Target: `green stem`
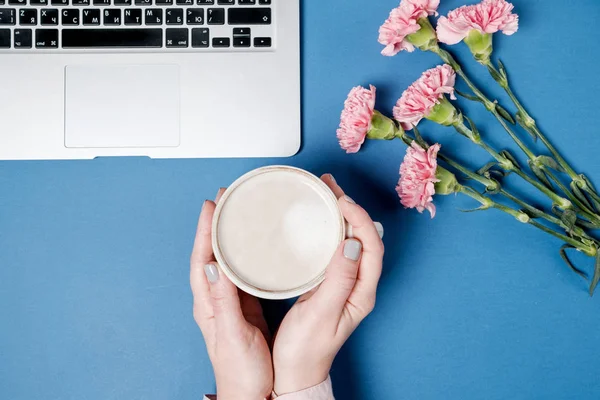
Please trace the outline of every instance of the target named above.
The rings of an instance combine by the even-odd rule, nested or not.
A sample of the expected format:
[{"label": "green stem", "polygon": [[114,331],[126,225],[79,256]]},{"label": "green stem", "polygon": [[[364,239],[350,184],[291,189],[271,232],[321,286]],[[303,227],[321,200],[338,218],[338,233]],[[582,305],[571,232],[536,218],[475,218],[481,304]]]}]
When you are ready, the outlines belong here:
[{"label": "green stem", "polygon": [[[600,202],[600,197],[596,191],[589,185],[573,170],[536,126],[535,121],[529,115],[512,91],[507,79],[500,83],[516,106],[521,114],[524,128],[537,137],[546,145],[559,164],[579,186],[598,202]],[[450,53],[438,47],[431,50],[436,54],[442,58],[442,60],[452,66],[456,72],[484,105],[486,109],[492,113],[515,142],[518,146],[527,156],[530,160],[535,160],[536,156],[512,130],[508,126],[504,120],[497,111],[495,103],[488,99],[469,78],[464,72],[459,64]],[[558,180],[551,171],[542,166],[544,170],[554,181]],[[490,69],[495,69],[497,77],[502,74],[490,63],[484,65]],[[572,193],[561,184],[564,193],[572,199]],[[599,220],[596,214],[594,219]]]},{"label": "green stem", "polygon": [[480,203],[484,209],[489,208],[495,208],[514,217],[520,222],[529,224],[571,245],[580,250],[589,256],[595,256],[597,251],[595,247],[591,245],[587,245],[575,239],[555,231],[545,226],[530,218],[527,214],[495,202],[491,199],[481,194],[470,187],[461,185],[458,189],[458,191],[472,198]]},{"label": "green stem", "polygon": [[[438,158],[467,177],[472,179],[481,184],[491,191],[495,191],[499,189],[499,193],[528,211],[537,218],[542,218],[566,230],[569,229],[560,219],[548,214],[543,211],[538,209],[501,188],[498,182],[478,174],[472,171],[458,162],[452,159],[439,151]],[[592,241],[600,245],[600,241],[591,237],[580,227],[576,226],[571,230],[575,235]],[[407,133],[402,133],[398,130],[396,137],[402,140],[406,145],[410,146],[414,140]],[[475,191],[471,187],[460,186],[473,195],[476,193],[481,204],[487,203],[484,196]],[[513,212],[511,215],[515,216]]]},{"label": "green stem", "polygon": [[489,61],[483,65],[494,75],[503,77],[503,79],[495,79],[508,95],[511,100],[517,108],[517,116],[523,128],[535,137],[539,138],[553,156],[558,163],[571,179],[571,180],[577,184],[586,192],[598,199],[600,197],[594,188],[589,185],[570,165],[561,155],[544,134],[540,130],[537,125],[535,120],[531,116],[514,93],[505,74],[503,74]]},{"label": "green stem", "polygon": [[557,150],[539,129],[534,119],[528,113],[514,94],[507,81],[506,85],[501,85],[516,106],[523,122],[524,128],[530,132],[534,136],[539,138],[541,142],[545,145],[559,164],[566,172],[572,180],[578,180],[579,176],[574,170],[560,154]]},{"label": "green stem", "polygon": [[441,153],[438,153],[438,157],[447,164],[453,168],[461,172],[462,174],[486,187],[486,189],[493,192],[499,189],[500,185],[496,181],[487,178],[474,172],[463,166],[459,163],[453,160]]},{"label": "green stem", "polygon": [[502,195],[529,212],[537,218],[541,218],[566,230],[571,230],[574,235],[590,240],[595,241],[597,240],[590,236],[580,227],[576,226],[571,229],[560,219],[556,217],[534,207],[505,190],[501,188],[500,193]]},{"label": "green stem", "polygon": [[475,143],[487,151],[498,162],[501,167],[507,171],[513,172],[547,196],[561,209],[568,209],[572,208],[572,203],[568,200],[558,195],[538,181],[532,178],[524,172],[510,160],[500,154],[479,137],[474,135],[472,131],[462,123],[455,124],[455,127],[460,133],[470,138]]},{"label": "green stem", "polygon": [[575,205],[579,209],[578,212],[588,219],[592,220],[596,219],[593,211],[579,200],[572,192],[567,189],[564,185],[557,177],[550,173],[549,176],[553,181],[569,198]]}]

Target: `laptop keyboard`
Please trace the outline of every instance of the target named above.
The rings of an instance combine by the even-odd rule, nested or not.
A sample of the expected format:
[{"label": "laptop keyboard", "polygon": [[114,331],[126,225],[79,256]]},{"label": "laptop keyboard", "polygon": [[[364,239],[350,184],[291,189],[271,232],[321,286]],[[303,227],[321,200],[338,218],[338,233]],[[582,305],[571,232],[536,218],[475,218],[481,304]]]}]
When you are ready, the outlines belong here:
[{"label": "laptop keyboard", "polygon": [[160,49],[166,51],[264,51],[274,48],[274,3],[282,0],[0,0],[0,51],[23,52],[74,50],[108,51],[123,50],[129,51],[136,50],[144,51]]}]

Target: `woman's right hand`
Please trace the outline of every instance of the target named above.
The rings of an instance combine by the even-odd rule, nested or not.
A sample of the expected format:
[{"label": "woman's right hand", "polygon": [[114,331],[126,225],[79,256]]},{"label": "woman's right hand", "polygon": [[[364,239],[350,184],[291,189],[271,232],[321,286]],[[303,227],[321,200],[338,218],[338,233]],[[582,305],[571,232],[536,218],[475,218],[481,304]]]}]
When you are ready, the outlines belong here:
[{"label": "woman's right hand", "polygon": [[274,380],[274,391],[278,396],[306,389],[318,385],[327,379],[334,359],[341,347],[364,318],[373,310],[378,282],[381,274],[384,247],[374,224],[367,212],[351,200],[336,183],[331,175],[326,175],[321,178],[333,191],[339,199],[339,206],[346,220],[352,225],[354,238],[344,241],[339,247],[327,268],[324,282],[316,289],[300,297],[284,319],[276,335],[273,351]]}]

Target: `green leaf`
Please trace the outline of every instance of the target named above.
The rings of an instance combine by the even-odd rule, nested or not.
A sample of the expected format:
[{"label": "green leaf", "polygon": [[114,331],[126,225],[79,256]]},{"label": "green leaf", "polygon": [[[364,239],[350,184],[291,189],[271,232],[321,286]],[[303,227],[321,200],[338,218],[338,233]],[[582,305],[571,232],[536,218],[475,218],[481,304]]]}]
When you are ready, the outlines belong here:
[{"label": "green leaf", "polygon": [[535,160],[536,164],[545,166],[559,172],[564,172],[564,170],[553,157],[545,156],[541,155],[543,156],[537,156]]},{"label": "green leaf", "polygon": [[463,210],[459,210],[460,212],[467,213],[471,213],[481,211],[487,210],[489,208],[485,206],[481,206],[475,209]]},{"label": "green leaf", "polygon": [[477,171],[477,174],[482,175],[487,172],[492,168],[496,166],[497,166],[498,163],[496,162],[490,162]]},{"label": "green leaf", "polygon": [[520,168],[520,166],[518,162],[514,156],[507,150],[504,150],[500,152],[500,154],[512,162],[515,166],[515,167]]},{"label": "green leaf", "polygon": [[494,80],[500,83],[505,81],[505,77],[503,77],[501,73],[499,73],[490,63],[489,65],[488,63],[487,68],[490,74]]},{"label": "green leaf", "polygon": [[424,150],[428,149],[429,147],[428,143],[424,140],[416,126],[412,128],[417,142]]},{"label": "green leaf", "polygon": [[590,180],[584,175],[580,175],[586,184],[586,186],[585,190],[588,194],[592,202],[593,202],[597,212],[600,212],[600,196],[599,196]]},{"label": "green leaf", "polygon": [[568,256],[566,252],[567,249],[574,249],[575,247],[571,245],[566,244],[561,247],[560,252],[561,257],[570,268],[576,273],[580,276],[587,280],[588,279],[589,279],[586,273],[582,270],[576,267],[571,261]]},{"label": "green leaf", "polygon": [[578,186],[575,182],[572,182],[570,186],[575,197],[586,207],[590,210],[593,210],[593,207],[585,195]]},{"label": "green leaf", "polygon": [[536,133],[531,130],[525,123],[522,115],[519,111],[516,115],[516,120],[519,125],[525,130],[529,133],[533,140],[536,142],[538,138]]},{"label": "green leaf", "polygon": [[465,120],[468,122],[469,126],[470,129],[473,135],[473,137],[478,139],[480,138],[480,134],[477,127],[471,119],[465,115],[463,115]]},{"label": "green leaf", "polygon": [[564,223],[567,228],[567,233],[572,233],[572,232],[576,225],[577,221],[577,214],[572,210],[565,210],[561,217],[561,221]]},{"label": "green leaf", "polygon": [[534,163],[530,160],[529,163],[530,168],[534,174],[544,185],[550,189],[553,189],[553,187],[545,172]]},{"label": "green leaf", "polygon": [[479,97],[472,95],[467,94],[456,89],[455,88],[455,93],[460,96],[469,100],[478,102],[482,102],[482,101]]},{"label": "green leaf", "polygon": [[497,103],[496,102],[495,106],[498,113],[502,118],[511,124],[515,126],[516,122],[512,115],[505,109]]},{"label": "green leaf", "polygon": [[594,275],[592,279],[592,282],[590,288],[590,296],[593,296],[596,289],[600,280],[600,252],[598,252],[596,256]]},{"label": "green leaf", "polygon": [[500,73],[502,74],[505,79],[508,79],[508,75],[505,67],[501,60],[498,60],[498,64]]}]

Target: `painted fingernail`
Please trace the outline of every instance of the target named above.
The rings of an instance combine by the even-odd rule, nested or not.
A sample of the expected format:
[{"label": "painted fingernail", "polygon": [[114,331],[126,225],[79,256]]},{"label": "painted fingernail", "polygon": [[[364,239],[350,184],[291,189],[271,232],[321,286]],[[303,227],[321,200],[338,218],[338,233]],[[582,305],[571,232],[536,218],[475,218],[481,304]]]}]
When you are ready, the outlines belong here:
[{"label": "painted fingernail", "polygon": [[217,282],[219,278],[219,272],[217,267],[213,264],[206,264],[204,268],[205,273],[210,284],[211,283],[212,284]]},{"label": "painted fingernail", "polygon": [[357,240],[351,239],[347,240],[344,246],[343,253],[344,257],[353,261],[357,261],[360,257],[362,246],[361,242]]},{"label": "painted fingernail", "polygon": [[346,201],[352,204],[356,204],[356,202],[350,197],[346,195],[345,194],[344,198]]}]

